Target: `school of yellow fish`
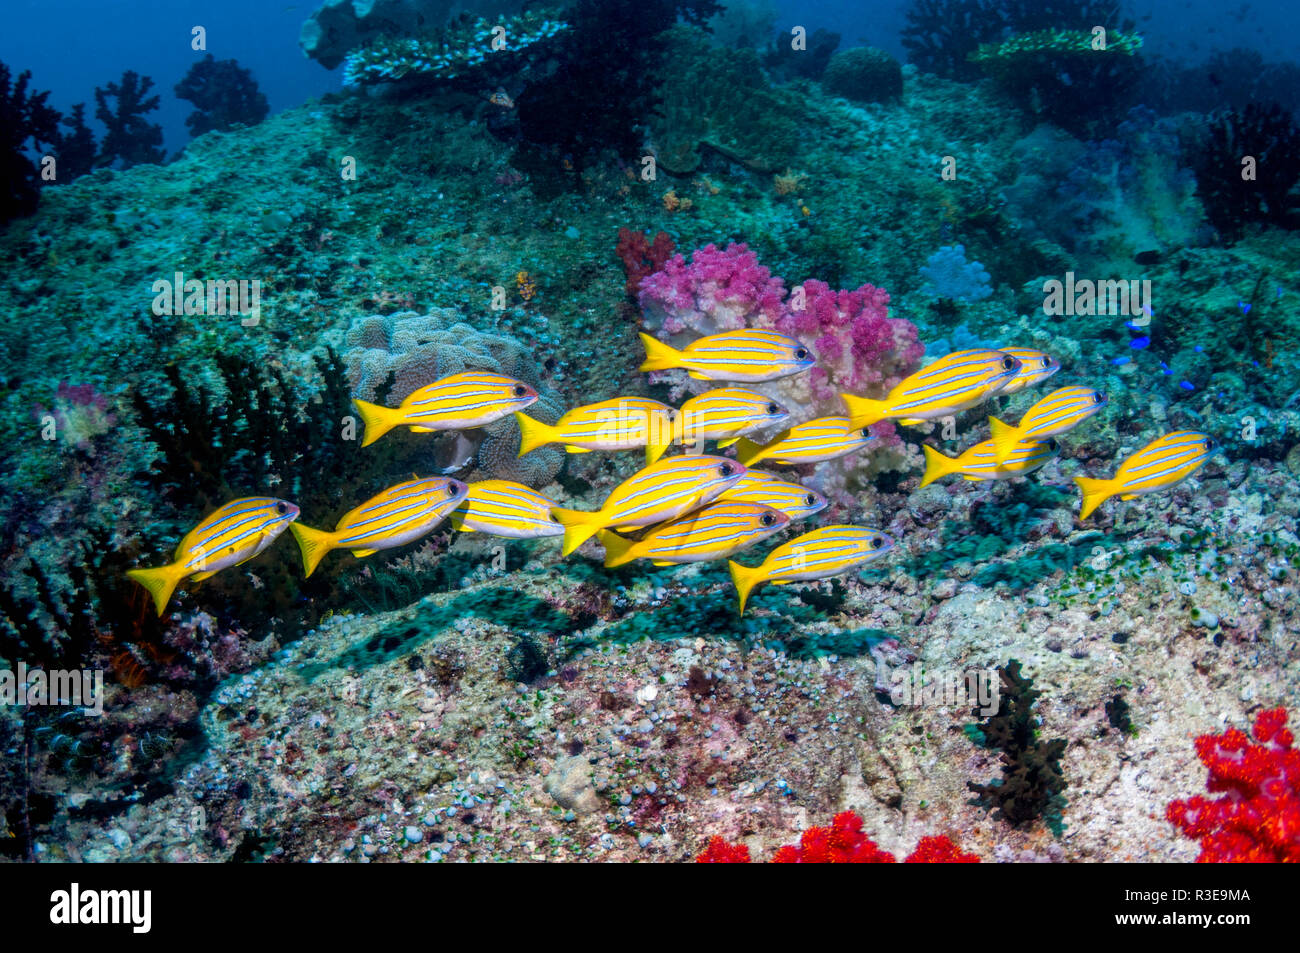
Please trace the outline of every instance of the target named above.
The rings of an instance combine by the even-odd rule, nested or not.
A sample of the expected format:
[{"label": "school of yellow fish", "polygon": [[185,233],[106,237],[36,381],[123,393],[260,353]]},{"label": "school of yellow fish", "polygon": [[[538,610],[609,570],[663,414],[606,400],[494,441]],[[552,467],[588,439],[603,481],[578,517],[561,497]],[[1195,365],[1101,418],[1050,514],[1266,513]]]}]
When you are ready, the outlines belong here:
[{"label": "school of yellow fish", "polygon": [[[523,413],[539,397],[535,388],[505,375],[480,371],[456,373],[413,391],[396,409],[354,400],[365,427],[363,447],[400,425],[420,433],[485,427],[513,413],[521,429],[520,456],[555,442],[571,453],[644,449],[646,466],[614,488],[597,511],[565,510],[521,483],[491,479],[466,484],[447,477],[417,478],[389,488],[346,513],[331,531],[298,524],[299,508],[288,501],[265,497],[238,498],[217,509],[181,540],[169,565],[128,572],[151,593],[160,616],[183,579],[200,580],[261,554],[287,527],[300,546],[305,575],[310,576],[330,551],[344,548],[358,558],[417,541],[448,519],[457,530],[511,538],[561,537],[566,557],[594,536],[603,545],[607,568],[646,558],[658,566],[728,558],[821,511],[828,503],[818,492],[752,466],[761,462],[789,466],[817,464],[869,447],[871,425],[887,419],[908,425],[940,420],[1043,381],[1061,366],[1042,351],[1020,348],[968,350],[947,355],[902,380],[881,400],[841,394],[847,413],[787,425],[789,410],[757,391],[731,384],[774,381],[811,369],[815,360],[806,345],[773,331],[744,328],[703,337],[679,351],[643,333],[646,356],[641,372],[683,369],[691,378],[726,384],[691,398],[678,409],[648,398],[620,397],[572,409],[550,426]],[[1084,386],[1058,388],[1031,406],[1014,427],[990,416],[991,437],[952,458],[925,444],[926,466],[921,487],[952,473],[973,481],[1020,477],[1046,464],[1060,452],[1056,441],[1105,407],[1105,395]],[[824,579],[851,571],[893,550],[895,541],[878,529],[832,524],[807,532],[775,548],[755,568],[729,561],[741,614],[754,587]],[[1081,520],[1112,496],[1127,500],[1175,485],[1194,473],[1218,448],[1205,433],[1182,431],[1161,436],[1123,461],[1110,479],[1075,478],[1082,493]],[[736,458],[703,453],[710,439],[721,449],[735,444]],[[778,426],[785,427],[762,444],[748,436]],[[685,448],[683,455],[663,456],[672,445]]]}]

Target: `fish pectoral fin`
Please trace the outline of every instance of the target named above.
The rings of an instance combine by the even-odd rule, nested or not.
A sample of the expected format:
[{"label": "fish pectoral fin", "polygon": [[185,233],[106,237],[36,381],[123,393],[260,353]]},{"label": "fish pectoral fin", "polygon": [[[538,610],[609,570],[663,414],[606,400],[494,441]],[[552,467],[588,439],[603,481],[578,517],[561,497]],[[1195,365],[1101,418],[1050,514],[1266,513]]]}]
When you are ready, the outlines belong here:
[{"label": "fish pectoral fin", "polygon": [[566,445],[565,449],[567,453],[575,454],[592,452],[591,448],[580,447],[573,445]]},{"label": "fish pectoral fin", "polygon": [[912,426],[920,425],[926,423],[927,421],[921,418],[913,418],[902,418],[897,420],[896,422],[902,424]]},{"label": "fish pectoral fin", "polygon": [[218,570],[209,570],[194,574],[189,578],[193,581],[203,581],[215,575]]},{"label": "fish pectoral fin", "polygon": [[738,442],[741,438],[737,436],[718,441],[716,446],[720,449],[731,446]]},{"label": "fish pectoral fin", "polygon": [[652,565],[662,567],[676,565],[669,561],[652,560]]},{"label": "fish pectoral fin", "polygon": [[375,549],[363,549],[359,550],[352,550],[352,555],[358,558],[363,558],[373,554],[378,551]]},{"label": "fish pectoral fin", "polygon": [[688,376],[693,379],[705,381],[714,379],[696,370],[688,370]]},{"label": "fish pectoral fin", "polygon": [[412,432],[419,433],[432,433],[436,431],[432,428],[425,427],[421,426],[413,425],[409,428]]},{"label": "fish pectoral fin", "polygon": [[1123,501],[1129,501],[1134,500],[1139,498],[1140,494],[1132,493],[1120,494],[1119,499]]},{"label": "fish pectoral fin", "polygon": [[783,586],[784,585],[790,585],[793,580],[769,580],[770,584]]}]

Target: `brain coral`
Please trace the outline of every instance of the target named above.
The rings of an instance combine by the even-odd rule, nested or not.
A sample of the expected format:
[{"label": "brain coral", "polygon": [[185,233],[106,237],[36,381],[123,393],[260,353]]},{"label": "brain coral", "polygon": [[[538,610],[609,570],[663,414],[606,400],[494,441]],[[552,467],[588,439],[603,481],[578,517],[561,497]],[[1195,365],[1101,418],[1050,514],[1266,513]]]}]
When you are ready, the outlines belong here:
[{"label": "brain coral", "polygon": [[[542,375],[528,346],[511,336],[482,332],[461,321],[459,313],[451,309],[435,309],[430,313],[401,312],[387,316],[374,315],[356,320],[344,334],[344,359],[353,396],[374,402],[391,374],[393,382],[383,401],[394,407],[413,391],[446,376],[472,369],[501,372],[535,387],[541,396],[528,413],[551,424],[564,412],[561,398],[543,385]],[[469,479],[497,478],[514,480],[536,487],[550,483],[563,464],[563,451],[556,447],[541,448],[520,459],[516,458],[520,437],[516,421],[510,416],[485,429],[440,438],[440,468],[466,463],[466,470],[456,475]]]}]

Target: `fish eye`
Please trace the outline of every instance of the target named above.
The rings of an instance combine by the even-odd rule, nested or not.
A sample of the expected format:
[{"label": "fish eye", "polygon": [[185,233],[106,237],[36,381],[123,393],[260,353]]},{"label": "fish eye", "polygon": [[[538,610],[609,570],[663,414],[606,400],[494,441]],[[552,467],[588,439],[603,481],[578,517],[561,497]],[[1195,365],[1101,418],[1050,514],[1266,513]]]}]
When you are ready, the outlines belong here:
[{"label": "fish eye", "polygon": [[879,548],[881,544],[880,539],[872,537],[868,540],[866,544],[869,550],[874,550]]},{"label": "fish eye", "polygon": [[871,436],[870,432],[869,427],[861,429],[861,436],[864,438],[870,438]]},{"label": "fish eye", "polygon": [[514,396],[518,397],[522,397],[526,395],[527,391],[526,387],[522,385],[516,385],[513,389]]},{"label": "fish eye", "polygon": [[1055,451],[1058,449],[1059,445],[1055,439],[1048,439],[1045,443],[1045,447],[1050,451]]},{"label": "fish eye", "polygon": [[1041,361],[1042,367],[1047,368],[1051,366],[1052,360],[1049,356],[1044,356]]},{"label": "fish eye", "polygon": [[1204,442],[1204,448],[1207,450],[1212,450],[1214,447],[1214,442],[1210,439],[1206,439]]},{"label": "fish eye", "polygon": [[1099,405],[1103,405],[1106,401],[1106,396],[1101,393],[1095,393],[1093,399],[1094,404]]},{"label": "fish eye", "polygon": [[800,347],[794,352],[797,359],[802,360],[808,357],[808,351],[805,347]]},{"label": "fish eye", "polygon": [[723,463],[718,469],[721,475],[725,477],[729,476],[735,471],[732,465],[728,463]]},{"label": "fish eye", "polygon": [[288,509],[284,502],[278,502],[275,507],[277,514],[285,514]]},{"label": "fish eye", "polygon": [[816,497],[812,494],[808,494],[805,499],[806,499],[806,505],[810,506],[814,506],[816,503]]},{"label": "fish eye", "polygon": [[779,414],[780,409],[777,403],[773,402],[768,404],[766,414],[774,416]]},{"label": "fish eye", "polygon": [[450,497],[454,497],[458,495],[460,489],[459,485],[452,483],[448,488],[448,494]]},{"label": "fish eye", "polygon": [[1006,370],[1013,370],[1016,366],[1016,359],[1008,355],[1004,357],[1001,363],[1002,367]]},{"label": "fish eye", "polygon": [[764,526],[772,526],[775,522],[775,517],[770,513],[764,513],[760,518],[760,523]]}]

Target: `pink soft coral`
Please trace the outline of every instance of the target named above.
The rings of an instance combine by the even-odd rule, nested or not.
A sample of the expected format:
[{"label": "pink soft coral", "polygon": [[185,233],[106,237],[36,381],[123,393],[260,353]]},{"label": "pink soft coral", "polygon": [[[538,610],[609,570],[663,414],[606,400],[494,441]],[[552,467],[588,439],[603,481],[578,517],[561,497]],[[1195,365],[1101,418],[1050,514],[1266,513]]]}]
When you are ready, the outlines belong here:
[{"label": "pink soft coral", "polygon": [[694,251],[688,264],[681,253],[668,259],[659,270],[641,279],[638,295],[646,327],[652,331],[662,330],[666,335],[675,336],[693,332],[691,337],[763,324],[769,326],[784,314],[785,283],[759,263],[755,254],[744,244],[732,244],[721,250],[712,243]]}]

